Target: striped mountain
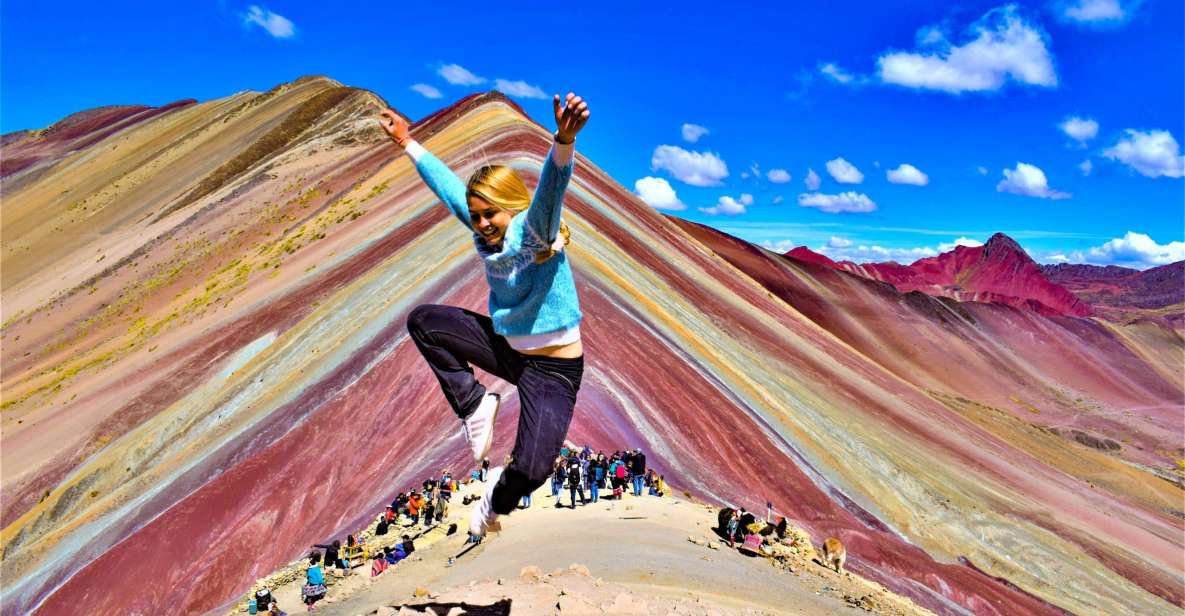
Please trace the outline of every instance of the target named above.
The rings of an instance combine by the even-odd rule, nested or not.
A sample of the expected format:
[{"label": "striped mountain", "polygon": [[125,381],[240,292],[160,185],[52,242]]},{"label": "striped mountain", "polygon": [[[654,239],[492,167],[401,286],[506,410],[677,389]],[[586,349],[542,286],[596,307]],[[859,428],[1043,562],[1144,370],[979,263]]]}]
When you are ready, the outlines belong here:
[{"label": "striped mountain", "polygon": [[[26,164],[4,169],[0,435],[4,614],[202,612],[227,606],[260,575],[368,519],[391,496],[446,466],[463,470],[467,452],[436,383],[405,332],[406,315],[419,303],[440,302],[484,310],[486,287],[469,240],[378,127],[379,96],[313,76],[257,93],[158,109],[152,117],[97,122],[66,144],[41,143],[51,135],[5,136],[4,155],[18,143]],[[570,437],[600,447],[639,446],[672,484],[710,502],[762,509],[767,500],[817,537],[837,534],[848,547],[848,567],[943,614],[1165,613],[1183,605],[1180,420],[1184,387],[1181,334],[1156,320],[1122,323],[902,292],[889,284],[790,259],[698,225],[660,215],[581,155],[565,204],[575,274],[585,313],[586,374]],[[550,135],[501,94],[470,96],[415,123],[412,135],[464,176],[488,160],[513,166],[534,185]],[[489,379],[507,405],[496,431],[495,457],[507,452],[519,404],[512,387]]]}]

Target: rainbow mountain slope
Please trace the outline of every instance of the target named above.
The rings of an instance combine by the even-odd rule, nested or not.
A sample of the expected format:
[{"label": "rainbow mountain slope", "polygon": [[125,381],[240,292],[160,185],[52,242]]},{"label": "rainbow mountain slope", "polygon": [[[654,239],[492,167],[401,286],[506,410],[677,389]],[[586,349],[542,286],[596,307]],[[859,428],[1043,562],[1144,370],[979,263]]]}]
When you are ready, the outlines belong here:
[{"label": "rainbow mountain slope", "polygon": [[[2,478],[3,612],[118,614],[168,608],[188,613],[224,607],[256,579],[333,535],[356,528],[396,492],[445,467],[466,468],[458,427],[404,328],[408,312],[419,303],[442,302],[484,311],[486,287],[469,239],[377,127],[378,96],[314,76],[256,93],[178,107],[3,174]],[[602,447],[639,446],[671,483],[709,501],[760,507],[766,499],[818,536],[836,534],[849,545],[849,567],[942,614],[1162,613],[1183,605],[1181,481],[1171,466],[1181,457],[1182,345],[1180,334],[1153,321],[1127,325],[898,292],[889,285],[783,258],[708,229],[659,215],[582,156],[564,204],[574,240],[570,248],[585,316],[586,373],[570,438]],[[487,161],[513,165],[533,187],[550,135],[499,94],[471,96],[416,123],[413,135],[463,176]],[[495,454],[509,450],[518,408],[513,388],[497,383],[509,411],[498,424]]]}]

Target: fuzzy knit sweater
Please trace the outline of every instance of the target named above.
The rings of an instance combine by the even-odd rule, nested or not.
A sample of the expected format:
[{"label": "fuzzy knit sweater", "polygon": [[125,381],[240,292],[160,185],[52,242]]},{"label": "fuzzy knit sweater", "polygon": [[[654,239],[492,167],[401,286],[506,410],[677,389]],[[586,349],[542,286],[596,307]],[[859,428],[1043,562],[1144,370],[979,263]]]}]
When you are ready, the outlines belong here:
[{"label": "fuzzy knit sweater", "polygon": [[424,181],[456,217],[471,231],[476,250],[483,263],[490,290],[488,307],[495,332],[506,338],[511,347],[521,351],[575,342],[580,339],[579,325],[582,315],[570,266],[565,251],[561,250],[543,263],[534,263],[535,254],[553,245],[559,232],[563,197],[574,168],[574,144],[555,143],[545,161],[532,202],[526,211],[513,216],[500,243],[490,246],[475,229],[469,215],[466,186],[445,164],[413,140],[409,142],[406,150]]}]

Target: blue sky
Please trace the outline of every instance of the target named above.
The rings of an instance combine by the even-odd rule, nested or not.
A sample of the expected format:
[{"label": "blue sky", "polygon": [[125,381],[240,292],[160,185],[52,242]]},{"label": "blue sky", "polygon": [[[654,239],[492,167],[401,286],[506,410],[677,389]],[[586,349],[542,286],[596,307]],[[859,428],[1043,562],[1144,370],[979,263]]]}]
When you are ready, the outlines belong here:
[{"label": "blue sky", "polygon": [[997,230],[1013,236],[1039,260],[1124,264],[1141,268],[1185,258],[1185,163],[1180,148],[1185,139],[1185,17],[1180,0],[1075,0],[1013,4],[907,2],[828,5],[682,3],[676,8],[474,3],[360,4],[277,2],[257,4],[229,0],[203,3],[4,3],[0,21],[0,131],[43,127],[74,111],[107,104],[161,104],[184,98],[207,100],[316,73],[375,92],[415,119],[472,92],[502,88],[536,119],[550,124],[550,94],[573,89],[587,98],[594,114],[577,147],[601,168],[657,207],[779,250],[803,244],[840,259],[911,261],[961,243],[983,242]]}]

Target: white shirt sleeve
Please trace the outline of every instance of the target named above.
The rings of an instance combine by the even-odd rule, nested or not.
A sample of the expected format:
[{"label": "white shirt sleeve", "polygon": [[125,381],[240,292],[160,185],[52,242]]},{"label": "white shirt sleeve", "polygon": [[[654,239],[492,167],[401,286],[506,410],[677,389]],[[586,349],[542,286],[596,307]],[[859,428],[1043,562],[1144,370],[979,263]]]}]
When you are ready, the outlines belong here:
[{"label": "white shirt sleeve", "polygon": [[414,140],[409,140],[407,147],[406,146],[405,151],[416,163],[426,151],[424,147]]},{"label": "white shirt sleeve", "polygon": [[557,141],[553,143],[552,154],[552,158],[556,165],[562,168],[567,166],[574,159],[574,143],[562,144]]}]

